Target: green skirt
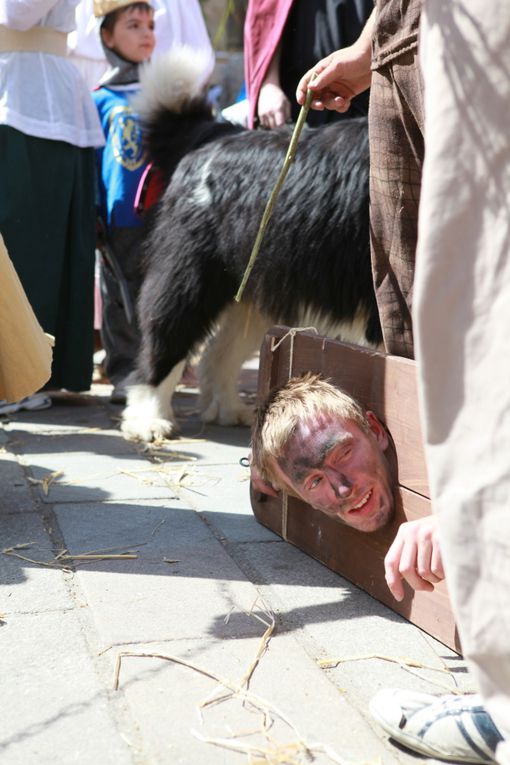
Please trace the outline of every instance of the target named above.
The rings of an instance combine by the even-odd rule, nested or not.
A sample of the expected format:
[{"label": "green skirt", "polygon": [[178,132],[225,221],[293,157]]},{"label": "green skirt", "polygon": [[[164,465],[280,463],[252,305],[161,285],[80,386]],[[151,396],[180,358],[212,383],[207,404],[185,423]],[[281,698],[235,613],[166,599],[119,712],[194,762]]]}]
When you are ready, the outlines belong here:
[{"label": "green skirt", "polygon": [[32,137],[5,125],[0,125],[0,231],[32,307],[44,331],[56,337],[51,378],[46,388],[80,391],[89,389],[92,377],[93,359],[93,294],[95,247],[94,154],[93,148],[82,149],[64,142]]}]

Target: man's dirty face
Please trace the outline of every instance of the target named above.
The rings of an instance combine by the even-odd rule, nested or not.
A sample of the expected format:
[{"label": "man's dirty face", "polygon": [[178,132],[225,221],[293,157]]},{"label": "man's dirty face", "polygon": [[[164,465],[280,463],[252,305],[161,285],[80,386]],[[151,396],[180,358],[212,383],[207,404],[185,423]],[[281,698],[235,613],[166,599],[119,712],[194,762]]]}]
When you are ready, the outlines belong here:
[{"label": "man's dirty face", "polygon": [[393,499],[392,482],[389,466],[384,453],[388,446],[388,435],[373,413],[367,412],[370,431],[365,433],[355,422],[339,419],[331,414],[321,414],[299,425],[288,444],[284,457],[279,460],[276,466],[278,477],[292,492],[316,509],[339,518],[348,525],[364,532],[374,531],[385,525],[391,518],[393,511]]}]

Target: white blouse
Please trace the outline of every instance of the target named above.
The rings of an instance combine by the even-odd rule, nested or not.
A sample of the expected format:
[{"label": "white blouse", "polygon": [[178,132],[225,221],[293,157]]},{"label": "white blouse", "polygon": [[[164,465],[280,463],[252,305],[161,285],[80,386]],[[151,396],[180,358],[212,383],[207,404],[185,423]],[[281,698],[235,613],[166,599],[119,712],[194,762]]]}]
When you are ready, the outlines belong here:
[{"label": "white blouse", "polygon": [[[104,137],[95,105],[80,72],[66,57],[36,52],[0,52],[0,124],[8,125],[31,136],[64,141],[80,147],[100,146],[104,145]],[[67,34],[75,27],[75,8],[80,0],[0,0],[0,24],[15,30],[24,31],[34,26],[48,27]]]}]

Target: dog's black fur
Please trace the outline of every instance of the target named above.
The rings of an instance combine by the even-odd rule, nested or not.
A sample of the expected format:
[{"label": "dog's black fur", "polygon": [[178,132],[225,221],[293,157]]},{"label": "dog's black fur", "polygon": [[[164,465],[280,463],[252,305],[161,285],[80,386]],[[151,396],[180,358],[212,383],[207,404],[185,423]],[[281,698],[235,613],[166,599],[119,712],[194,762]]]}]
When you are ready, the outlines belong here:
[{"label": "dog's black fur", "polygon": [[[268,131],[249,131],[231,124],[214,121],[204,95],[187,98],[185,93],[177,108],[146,108],[142,112],[150,157],[164,174],[166,189],[157,207],[147,241],[147,269],[138,304],[142,339],[138,368],[139,383],[157,389],[176,365],[212,331],[222,311],[231,305],[252,249],[263,211],[280,170],[290,141],[291,128]],[[303,129],[297,154],[275,207],[242,301],[264,317],[266,328],[275,323],[299,327],[312,316],[318,331],[376,347],[382,340],[372,281],[369,248],[368,193],[369,152],[366,119],[359,118],[315,129]],[[136,419],[137,396],[132,395],[124,419],[124,430],[132,436],[138,433],[126,421]],[[166,434],[156,428],[138,435],[145,438]],[[215,409],[208,419],[230,420]],[[171,419],[171,411],[160,411],[157,420]],[[349,334],[349,325],[356,325],[356,335]],[[239,350],[234,364],[243,361]],[[229,342],[235,341],[235,332],[230,331]],[[242,343],[243,326],[237,331]],[[220,352],[219,365],[227,349]]]}]

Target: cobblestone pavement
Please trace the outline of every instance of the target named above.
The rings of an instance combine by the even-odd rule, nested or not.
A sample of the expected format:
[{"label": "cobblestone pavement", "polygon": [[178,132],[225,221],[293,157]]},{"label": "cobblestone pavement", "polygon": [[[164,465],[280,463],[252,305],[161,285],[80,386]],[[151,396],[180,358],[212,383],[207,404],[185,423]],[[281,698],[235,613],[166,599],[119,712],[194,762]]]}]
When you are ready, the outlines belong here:
[{"label": "cobblestone pavement", "polygon": [[[57,397],[51,410],[17,414],[1,420],[0,670],[1,674],[0,759],[3,765],[206,765],[248,763],[306,763],[314,751],[317,763],[412,763],[416,758],[393,745],[369,720],[366,701],[381,687],[407,687],[434,693],[471,686],[465,666],[455,654],[254,521],[249,503],[247,470],[238,464],[250,441],[247,428],[204,427],[198,418],[196,388],[180,387],[176,408],[182,428],[182,438],[151,449],[123,440],[118,429],[119,408],[108,404],[109,386],[96,384],[89,395]],[[248,399],[254,398],[256,369],[246,369],[241,385]],[[433,669],[409,669],[380,657],[408,657]],[[349,659],[330,669],[321,669],[317,660],[333,657]],[[253,669],[247,697],[241,679]],[[119,660],[118,690],[114,690],[114,673]]]}]

